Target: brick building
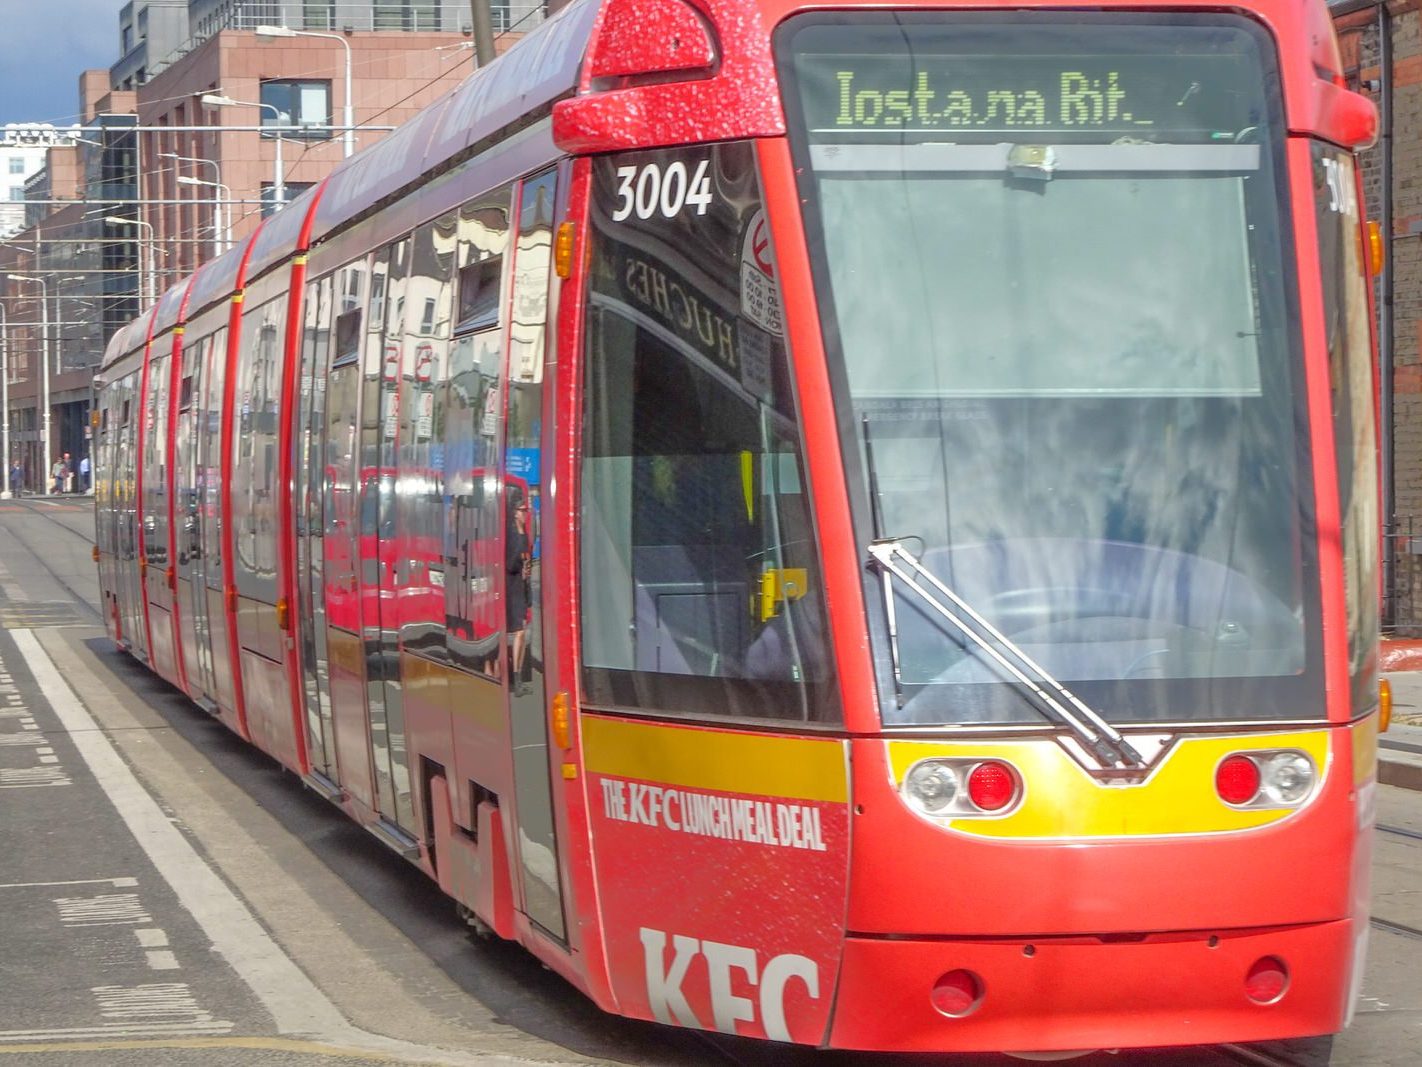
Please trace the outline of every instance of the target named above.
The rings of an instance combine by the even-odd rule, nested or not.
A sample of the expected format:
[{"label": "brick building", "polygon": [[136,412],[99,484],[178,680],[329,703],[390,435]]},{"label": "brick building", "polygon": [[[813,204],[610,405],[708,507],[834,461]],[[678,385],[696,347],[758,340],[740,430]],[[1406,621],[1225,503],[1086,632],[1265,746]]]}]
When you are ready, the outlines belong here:
[{"label": "brick building", "polygon": [[[355,149],[367,147],[463,80],[473,65],[470,0],[185,0],[132,0],[119,11],[118,61],[110,69],[79,74],[80,138],[73,147],[51,150],[44,170],[26,183],[26,228],[0,245],[0,316],[9,395],[10,456],[24,461],[33,490],[48,456],[86,454],[92,376],[111,334],[160,293],[324,176],[346,156],[347,83]],[[504,51],[544,17],[542,0],[494,3],[497,51]]]}]

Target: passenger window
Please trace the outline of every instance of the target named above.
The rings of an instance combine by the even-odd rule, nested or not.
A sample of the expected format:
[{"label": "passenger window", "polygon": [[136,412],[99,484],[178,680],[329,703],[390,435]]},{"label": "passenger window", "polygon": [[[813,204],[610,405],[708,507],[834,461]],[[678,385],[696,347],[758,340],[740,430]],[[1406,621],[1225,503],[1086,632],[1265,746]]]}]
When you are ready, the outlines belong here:
[{"label": "passenger window", "polygon": [[282,294],[244,315],[238,370],[234,437],[233,508],[236,586],[241,594],[271,605],[276,602],[277,458],[278,426],[277,410],[280,390],[287,298]]},{"label": "passenger window", "polygon": [[443,542],[447,644],[450,660],[469,670],[497,678],[504,631],[498,579],[503,564],[500,501],[503,414],[500,384],[504,331],[497,326],[503,258],[509,241],[511,189],[505,189],[465,205],[458,214],[457,235],[459,321],[451,348],[444,408],[444,517]]},{"label": "passenger window", "polygon": [[461,267],[459,273],[459,317],[458,328],[462,331],[471,331],[498,324],[498,300],[502,270],[502,256],[497,256]]},{"label": "passenger window", "polygon": [[[167,436],[170,360],[169,356],[153,354],[150,360],[147,400],[148,408],[144,461],[142,497],[145,557],[150,565],[161,566],[166,564],[168,556],[168,531],[166,498]],[[166,337],[154,345],[170,349],[171,339]],[[45,472],[52,482],[52,472]]]},{"label": "passenger window", "polygon": [[398,539],[401,557],[396,564],[404,607],[400,614],[401,647],[440,658],[445,657],[445,566],[443,556],[444,450],[441,446],[447,396],[445,385],[454,310],[454,269],[457,252],[458,217],[452,214],[417,229],[411,239],[410,294],[420,304],[420,315],[406,315],[399,436],[399,486],[396,496]]},{"label": "passenger window", "polygon": [[358,357],[361,322],[361,312],[358,307],[344,312],[337,316],[335,328],[336,348],[333,360],[333,366],[354,360]]},{"label": "passenger window", "polygon": [[222,552],[224,523],[221,436],[222,410],[224,403],[228,351],[226,327],[216,330],[207,349],[211,359],[209,386],[206,392],[201,447],[201,454],[205,463],[203,504],[206,520],[203,524],[203,555],[207,562],[206,579],[209,590],[219,590],[223,587]]},{"label": "passenger window", "polygon": [[[800,437],[780,313],[780,302],[751,146],[741,142],[711,148],[637,153],[595,159],[591,280],[587,329],[581,515],[582,648],[586,697],[596,706],[702,718],[777,718],[829,724],[840,720],[812,516],[803,476]],[[620,203],[617,174],[629,168],[714,175],[705,208],[612,222]]]}]

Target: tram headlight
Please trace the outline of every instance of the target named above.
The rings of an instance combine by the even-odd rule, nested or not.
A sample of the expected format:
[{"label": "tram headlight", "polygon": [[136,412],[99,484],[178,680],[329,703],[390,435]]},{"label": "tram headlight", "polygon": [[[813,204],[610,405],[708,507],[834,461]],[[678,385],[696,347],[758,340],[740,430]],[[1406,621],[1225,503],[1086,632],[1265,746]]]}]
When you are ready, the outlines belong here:
[{"label": "tram headlight", "polygon": [[1316,779],[1315,769],[1311,760],[1302,753],[1286,751],[1273,754],[1263,763],[1261,792],[1270,803],[1280,805],[1294,805],[1306,798],[1312,792]]},{"label": "tram headlight", "polygon": [[911,805],[928,814],[941,812],[952,804],[959,791],[959,783],[957,775],[951,766],[931,761],[924,761],[916,764],[906,774],[903,785],[903,792]]}]

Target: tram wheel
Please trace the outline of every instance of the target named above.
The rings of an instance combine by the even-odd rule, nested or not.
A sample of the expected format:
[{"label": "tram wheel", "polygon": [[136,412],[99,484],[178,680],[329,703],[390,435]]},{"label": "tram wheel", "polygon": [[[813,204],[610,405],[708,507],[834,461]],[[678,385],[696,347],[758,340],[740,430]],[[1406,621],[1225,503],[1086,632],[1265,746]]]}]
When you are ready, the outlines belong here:
[{"label": "tram wheel", "polygon": [[456,903],[456,909],[459,916],[469,929],[471,935],[482,940],[492,939],[494,935],[493,928],[476,915],[472,910],[462,903]]}]

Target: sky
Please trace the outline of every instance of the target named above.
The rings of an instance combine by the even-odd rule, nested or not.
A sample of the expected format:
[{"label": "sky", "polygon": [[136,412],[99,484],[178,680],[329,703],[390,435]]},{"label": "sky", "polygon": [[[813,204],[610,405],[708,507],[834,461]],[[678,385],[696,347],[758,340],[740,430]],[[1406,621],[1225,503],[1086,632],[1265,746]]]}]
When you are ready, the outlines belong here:
[{"label": "sky", "polygon": [[15,122],[48,122],[64,126],[78,121],[78,78],[83,69],[109,67],[119,59],[118,14],[126,0],[0,0],[0,125]]}]

